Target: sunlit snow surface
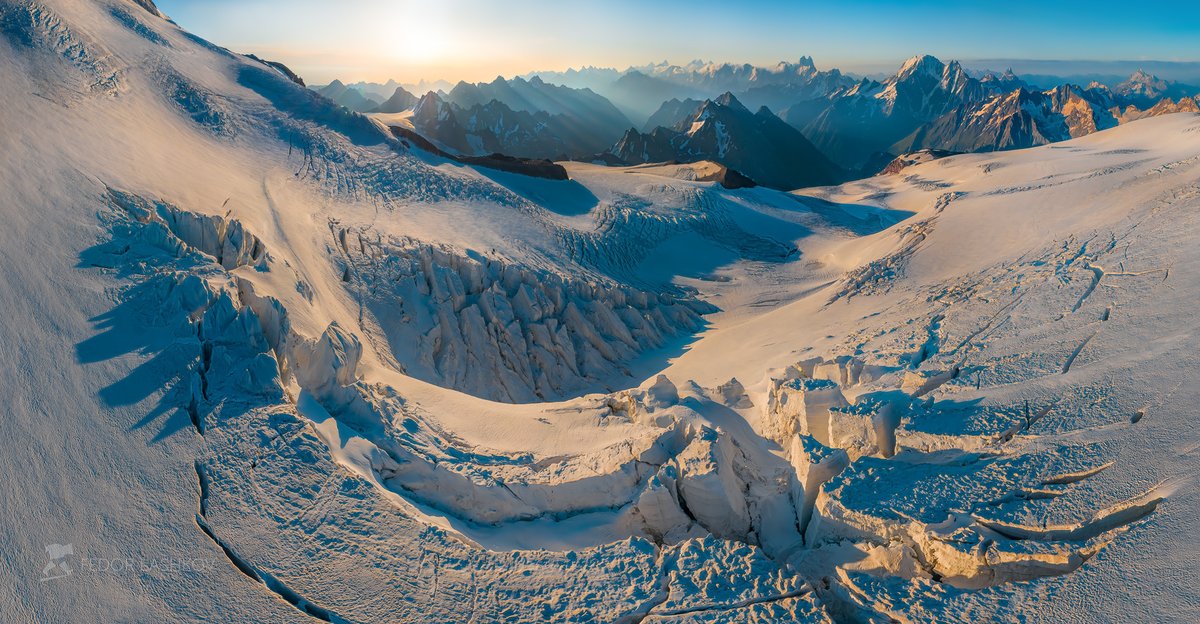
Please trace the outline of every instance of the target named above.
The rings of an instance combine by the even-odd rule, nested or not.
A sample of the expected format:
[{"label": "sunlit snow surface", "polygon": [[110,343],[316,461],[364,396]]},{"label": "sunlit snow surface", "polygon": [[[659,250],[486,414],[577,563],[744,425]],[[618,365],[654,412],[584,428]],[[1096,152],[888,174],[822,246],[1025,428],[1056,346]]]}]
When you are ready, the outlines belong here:
[{"label": "sunlit snow surface", "polygon": [[[0,4],[1,343],[11,354],[0,379],[8,397],[0,459],[4,565],[0,604],[6,621],[577,621],[581,622],[890,621],[1185,621],[1194,616],[1198,455],[1195,316],[1200,195],[1200,115],[1172,114],[1032,151],[948,157],[845,186],[786,194],[763,189],[726,190],[674,165],[618,169],[568,163],[572,181],[556,182],[463,167],[408,148],[371,121],[328,104],[268,67],[203,42],[132,2],[3,0]],[[52,544],[74,546],[72,574],[44,581]],[[93,565],[116,558],[139,565],[121,572]]]}]

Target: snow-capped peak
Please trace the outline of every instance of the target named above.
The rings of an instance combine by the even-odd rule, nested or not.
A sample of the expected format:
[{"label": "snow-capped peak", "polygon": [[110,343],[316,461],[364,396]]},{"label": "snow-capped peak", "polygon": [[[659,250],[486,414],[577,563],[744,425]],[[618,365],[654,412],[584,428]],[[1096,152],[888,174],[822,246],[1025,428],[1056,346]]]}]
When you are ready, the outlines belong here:
[{"label": "snow-capped peak", "polygon": [[940,60],[933,56],[928,54],[924,55],[918,55],[906,60],[896,75],[897,79],[902,80],[918,74],[941,78],[945,69],[945,65]]},{"label": "snow-capped peak", "polygon": [[1128,80],[1130,82],[1154,82],[1159,81],[1157,77],[1140,68],[1132,74]]}]

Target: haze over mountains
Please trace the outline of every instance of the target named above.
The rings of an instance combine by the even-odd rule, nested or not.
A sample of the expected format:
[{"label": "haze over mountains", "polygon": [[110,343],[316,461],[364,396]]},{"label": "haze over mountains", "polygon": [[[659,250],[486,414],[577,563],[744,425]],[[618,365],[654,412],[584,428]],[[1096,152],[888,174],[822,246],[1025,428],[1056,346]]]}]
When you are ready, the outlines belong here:
[{"label": "haze over mountains", "polygon": [[[1015,149],[1066,140],[1144,117],[1198,109],[1200,87],[1166,81],[1140,70],[1119,83],[1059,84],[1050,88],[1037,88],[1012,71],[976,73],[927,55],[907,60],[894,74],[880,79],[852,78],[835,69],[819,70],[809,56],[763,68],[745,64],[694,62],[683,66],[661,63],[623,70],[592,67],[475,84],[461,82],[450,88],[415,95],[396,83],[347,86],[337,81],[320,92],[348,108],[362,112],[392,114],[422,109],[408,120],[416,130],[451,152],[474,155],[496,152],[526,158],[594,160],[616,164],[710,160],[739,171],[759,183],[782,189],[835,182],[878,172],[899,155],[910,151],[969,152]],[[714,111],[725,118],[709,122],[710,138],[696,135]]]}]

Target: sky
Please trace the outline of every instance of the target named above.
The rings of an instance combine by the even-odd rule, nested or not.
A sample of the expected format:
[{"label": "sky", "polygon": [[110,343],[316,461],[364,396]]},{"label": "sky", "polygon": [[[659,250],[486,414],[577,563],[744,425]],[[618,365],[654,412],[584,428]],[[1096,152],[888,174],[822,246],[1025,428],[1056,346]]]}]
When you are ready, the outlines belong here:
[{"label": "sky", "polygon": [[160,9],[188,30],[225,47],[284,62],[312,83],[396,79],[405,83],[437,79],[479,81],[537,71],[592,65],[621,68],[661,61],[684,63],[694,59],[769,64],[810,54],[818,67],[870,73],[892,70],[904,59],[923,52],[945,59],[1023,59],[1200,61],[1200,2],[1164,0],[1143,5],[1125,0],[980,2],[974,0],[844,1],[580,0],[157,0]]}]

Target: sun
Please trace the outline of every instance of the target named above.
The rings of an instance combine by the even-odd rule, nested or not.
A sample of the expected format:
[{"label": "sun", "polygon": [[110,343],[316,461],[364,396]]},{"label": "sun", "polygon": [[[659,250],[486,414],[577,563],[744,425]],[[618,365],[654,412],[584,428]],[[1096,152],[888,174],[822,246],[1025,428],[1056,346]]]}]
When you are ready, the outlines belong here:
[{"label": "sun", "polygon": [[452,48],[453,33],[440,14],[428,7],[417,8],[410,7],[392,20],[386,20],[386,25],[383,31],[376,34],[381,54],[396,62],[411,64],[430,64],[443,58]]},{"label": "sun", "polygon": [[435,29],[421,27],[414,29],[409,29],[400,34],[400,39],[397,43],[395,55],[397,60],[422,63],[440,59],[444,54],[447,48],[446,39],[443,33]]}]

